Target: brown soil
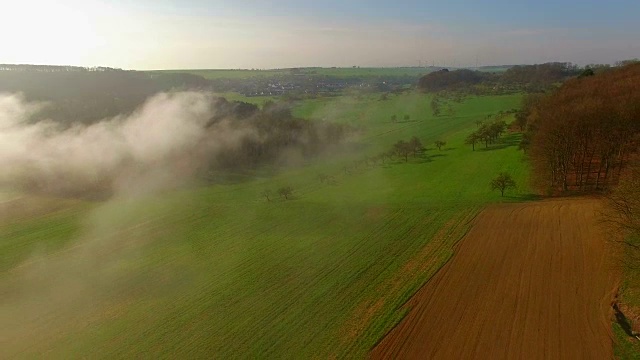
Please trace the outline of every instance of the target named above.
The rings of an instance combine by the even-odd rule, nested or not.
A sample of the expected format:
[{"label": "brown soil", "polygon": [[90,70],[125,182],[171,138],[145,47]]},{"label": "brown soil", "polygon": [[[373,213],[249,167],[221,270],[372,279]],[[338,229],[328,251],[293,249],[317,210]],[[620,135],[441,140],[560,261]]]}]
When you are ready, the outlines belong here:
[{"label": "brown soil", "polygon": [[460,243],[453,258],[407,303],[409,313],[372,351],[371,358],[470,359],[609,359],[613,357],[611,327],[611,302],[614,296],[615,274],[610,270],[608,246],[598,221],[599,201],[594,199],[565,199],[523,204],[509,204],[492,206],[481,213],[470,231]]}]

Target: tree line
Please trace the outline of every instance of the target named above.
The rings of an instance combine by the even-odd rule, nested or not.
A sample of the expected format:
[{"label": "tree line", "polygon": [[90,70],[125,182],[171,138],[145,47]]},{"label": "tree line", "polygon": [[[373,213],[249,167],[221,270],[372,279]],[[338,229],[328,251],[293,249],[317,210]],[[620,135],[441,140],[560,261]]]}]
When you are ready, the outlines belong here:
[{"label": "tree line", "polygon": [[420,79],[418,83],[418,87],[425,92],[436,92],[444,90],[453,90],[468,87],[479,83],[495,76],[488,72],[473,71],[466,69],[461,69],[453,71],[449,71],[448,69],[441,69],[441,70],[429,73]]},{"label": "tree line", "polygon": [[454,91],[475,94],[493,94],[519,92],[523,91],[533,93],[546,91],[571,78],[580,76],[584,74],[592,74],[605,72],[640,61],[637,59],[619,61],[613,66],[606,64],[593,64],[582,67],[566,62],[555,62],[531,65],[518,65],[512,66],[502,73],[496,73],[465,69],[451,70],[445,69],[427,74],[418,81],[418,88],[422,91],[431,93],[445,91]]},{"label": "tree line", "polygon": [[640,64],[633,64],[595,75],[568,80],[561,88],[548,95],[528,97],[524,100],[522,112],[517,116],[518,125],[527,128],[521,147],[528,154],[533,167],[534,179],[539,188],[549,191],[587,191],[604,189],[617,182],[623,170],[637,150],[640,131]]},{"label": "tree line", "polygon": [[[396,142],[387,150],[375,155],[368,156],[362,159],[356,160],[349,166],[344,166],[343,170],[346,175],[353,170],[357,170],[362,168],[373,167],[377,165],[384,165],[394,160],[408,163],[410,158],[423,157],[427,150],[422,141],[417,136],[413,136],[407,140],[399,140]],[[447,144],[444,140],[439,139],[433,142],[434,146],[440,150]],[[322,181],[326,180],[327,184],[333,182],[333,177],[327,177],[323,175],[318,178]]]},{"label": "tree line", "polygon": [[98,71],[102,72],[109,71],[123,71],[122,69],[116,68],[97,66],[99,67],[86,67],[63,65],[43,65],[21,64],[0,64],[0,71],[35,72],[89,72]]}]

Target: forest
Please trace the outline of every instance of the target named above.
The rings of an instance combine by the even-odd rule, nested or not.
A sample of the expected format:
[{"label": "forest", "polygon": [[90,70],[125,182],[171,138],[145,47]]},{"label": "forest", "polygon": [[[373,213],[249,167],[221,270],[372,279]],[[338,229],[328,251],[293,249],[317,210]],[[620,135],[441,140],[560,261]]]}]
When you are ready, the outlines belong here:
[{"label": "forest", "polygon": [[[463,69],[451,70],[445,69],[427,74],[419,80],[418,88],[425,92],[452,91],[461,91],[478,94],[525,92],[542,92],[559,83],[571,77],[578,75],[583,70],[573,63],[554,62],[549,63],[530,65],[518,65],[509,67],[506,71],[497,73],[485,72],[475,70]],[[601,69],[607,67],[599,65],[589,65],[584,69]]]},{"label": "forest", "polygon": [[578,77],[565,82],[559,89],[547,95],[533,95],[524,100],[522,109],[517,120],[520,126],[527,127],[521,146],[529,156],[533,167],[534,181],[538,188],[551,193],[568,190],[581,192],[606,189],[611,185],[617,183],[626,165],[633,161],[637,153],[640,128],[640,64],[633,64],[596,75]]}]

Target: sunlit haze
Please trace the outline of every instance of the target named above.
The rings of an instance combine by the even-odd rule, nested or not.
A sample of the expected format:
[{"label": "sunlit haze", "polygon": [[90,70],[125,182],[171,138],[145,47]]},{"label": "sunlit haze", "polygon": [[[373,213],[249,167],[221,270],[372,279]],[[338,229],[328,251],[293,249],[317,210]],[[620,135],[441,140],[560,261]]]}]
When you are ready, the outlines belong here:
[{"label": "sunlit haze", "polygon": [[0,30],[4,35],[0,52],[0,63],[65,64],[87,66],[98,65],[138,69],[184,68],[269,68],[303,66],[416,66],[421,64],[455,66],[571,61],[577,63],[607,63],[640,55],[639,26],[636,17],[640,12],[640,3],[632,0],[596,1],[492,1],[479,4],[475,1],[349,1],[347,5],[340,1],[246,1],[241,3],[226,0],[210,1],[195,0],[129,1],[27,0],[3,5],[0,15]]},{"label": "sunlit haze", "polygon": [[158,359],[639,359],[640,335],[640,0],[0,0],[0,359]]}]

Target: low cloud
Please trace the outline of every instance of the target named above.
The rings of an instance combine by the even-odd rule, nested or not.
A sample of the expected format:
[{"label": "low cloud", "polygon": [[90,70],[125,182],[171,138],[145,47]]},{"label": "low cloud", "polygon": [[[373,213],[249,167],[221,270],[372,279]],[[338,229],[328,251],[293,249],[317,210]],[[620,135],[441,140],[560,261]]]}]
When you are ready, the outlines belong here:
[{"label": "low cloud", "polygon": [[0,338],[5,354],[10,357],[31,352],[41,353],[72,331],[82,332],[83,327],[111,316],[107,310],[131,299],[141,277],[148,281],[161,281],[164,286],[174,285],[174,273],[164,272],[147,277],[152,270],[134,274],[131,270],[145,255],[146,245],[154,240],[159,227],[165,232],[172,230],[163,227],[170,213],[139,208],[145,202],[130,199],[184,184],[210,167],[210,160],[221,152],[234,149],[244,138],[257,136],[250,126],[224,119],[216,110],[216,98],[206,93],[185,92],[154,95],[134,113],[104,120],[92,125],[74,125],[32,120],[46,110],[47,104],[28,102],[22,95],[0,93],[0,185],[57,194],[109,194],[110,200],[97,203],[85,214],[80,215],[81,227],[64,248],[53,251],[39,251],[39,244],[23,244],[33,252],[18,264],[14,264],[0,280],[0,317],[3,321]]},{"label": "low cloud", "polygon": [[59,194],[114,193],[130,195],[136,192],[146,192],[169,186],[175,186],[191,179],[200,171],[207,168],[207,161],[218,152],[235,147],[239,140],[253,134],[252,130],[238,126],[228,121],[218,121],[212,126],[208,126],[216,111],[212,95],[194,92],[164,93],[153,96],[134,113],[104,120],[91,125],[68,125],[46,121],[32,122],[32,118],[48,105],[40,103],[29,103],[22,95],[8,94],[0,95],[0,166],[3,170],[0,176],[0,184],[25,190]]}]

